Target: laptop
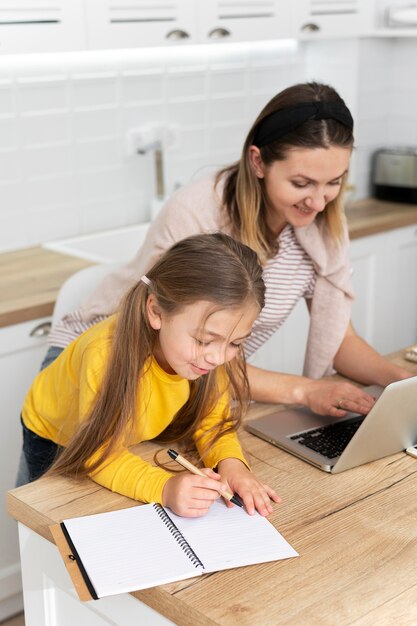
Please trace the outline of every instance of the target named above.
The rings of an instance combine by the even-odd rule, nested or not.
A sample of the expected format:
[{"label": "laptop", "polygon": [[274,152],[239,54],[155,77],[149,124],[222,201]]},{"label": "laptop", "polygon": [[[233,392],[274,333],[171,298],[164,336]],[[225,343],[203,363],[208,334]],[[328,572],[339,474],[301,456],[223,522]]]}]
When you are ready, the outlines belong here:
[{"label": "laptop", "polygon": [[327,472],[336,473],[394,454],[416,443],[417,439],[417,376],[392,383],[384,389],[376,385],[365,388],[367,392],[375,396],[379,396],[372,409],[366,416],[350,413],[343,418],[318,415],[306,408],[284,409],[260,418],[245,422],[245,428],[251,433],[273,444]]}]

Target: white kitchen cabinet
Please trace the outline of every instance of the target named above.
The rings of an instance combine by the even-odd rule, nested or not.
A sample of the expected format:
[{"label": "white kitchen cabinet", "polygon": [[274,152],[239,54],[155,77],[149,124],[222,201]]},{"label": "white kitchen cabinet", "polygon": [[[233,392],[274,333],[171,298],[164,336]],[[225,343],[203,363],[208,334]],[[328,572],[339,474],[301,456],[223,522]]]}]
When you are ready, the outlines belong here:
[{"label": "white kitchen cabinet", "polygon": [[282,0],[240,0],[198,0],[199,42],[206,43],[220,41],[250,41],[282,38],[290,36],[291,20],[291,11],[287,3]]},{"label": "white kitchen cabinet", "polygon": [[84,10],[83,0],[0,0],[0,54],[63,51],[85,49],[86,45]]},{"label": "white kitchen cabinet", "polygon": [[306,303],[304,299],[299,301],[289,317],[278,331],[252,356],[247,360],[251,364],[269,370],[292,374],[301,375],[303,371],[304,358],[307,341],[309,325],[309,315]]},{"label": "white kitchen cabinet", "polygon": [[355,330],[381,353],[387,353],[417,342],[417,226],[413,225],[354,240],[351,245],[351,258],[354,271],[353,282],[357,297],[354,305],[352,318]]},{"label": "white kitchen cabinet", "polygon": [[[50,318],[44,318],[0,328],[0,375],[1,401],[0,476],[0,492],[4,495],[7,490],[14,488],[22,441],[20,415],[23,400],[30,385],[39,370],[41,362],[46,352],[46,334]],[[0,621],[22,609],[21,593],[20,562],[16,522],[7,515],[4,496],[0,501]]]},{"label": "white kitchen cabinet", "polygon": [[152,46],[240,41],[263,40],[290,36],[291,12],[286,3],[281,0],[197,0],[173,0],[168,3],[164,0],[155,0],[148,2],[141,0],[133,0],[127,3],[122,0],[85,0],[86,11],[88,47],[92,49],[121,48]]},{"label": "white kitchen cabinet", "polygon": [[84,0],[86,12],[88,48],[93,49],[120,48],[136,48],[144,46],[159,46],[171,44],[197,43],[197,28],[196,5],[195,0],[173,0],[169,2],[165,0],[152,0],[152,2],[141,0],[132,0],[127,3],[123,0]]},{"label": "white kitchen cabinet", "polygon": [[367,10],[371,12],[372,27],[370,31],[371,35],[386,37],[415,37],[417,33],[417,5],[406,0],[370,0],[370,6]]},{"label": "white kitchen cabinet", "polygon": [[374,0],[297,0],[293,5],[293,36],[299,39],[305,39],[312,40],[324,38],[356,37],[369,30],[373,13],[371,9]]}]

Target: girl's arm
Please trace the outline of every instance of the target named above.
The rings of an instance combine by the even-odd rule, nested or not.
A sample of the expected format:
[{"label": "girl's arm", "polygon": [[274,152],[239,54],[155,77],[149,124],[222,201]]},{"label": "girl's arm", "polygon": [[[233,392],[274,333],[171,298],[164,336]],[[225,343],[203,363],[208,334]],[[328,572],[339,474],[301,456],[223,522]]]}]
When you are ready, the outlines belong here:
[{"label": "girl's arm", "polygon": [[[162,468],[154,466],[132,452],[125,448],[119,448],[96,470],[90,474],[90,478],[96,482],[112,491],[139,501],[146,502],[157,502],[162,504],[162,496],[165,485],[173,475],[173,474]],[[91,462],[101,453],[100,449],[90,458]]]},{"label": "girl's arm", "polygon": [[196,517],[204,515],[212,504],[219,496],[219,489],[226,490],[226,485],[221,481],[221,477],[210,469],[203,470],[207,475],[207,479],[187,472],[173,474],[159,467],[155,467],[135,454],[126,450],[119,450],[101,467],[90,476],[94,481],[110,490],[143,502],[157,502],[172,509],[176,514],[189,517]]},{"label": "girl's arm", "polygon": [[[221,397],[216,408],[204,420],[195,434],[195,440],[197,448],[202,456],[206,467],[217,468],[223,483],[227,484],[227,489],[233,493],[235,492],[243,499],[246,510],[250,514],[254,514],[255,510],[265,516],[272,512],[271,500],[277,502],[282,501],[273,489],[259,481],[250,470],[241,448],[237,433],[233,431],[224,433],[209,449],[208,453],[204,455],[205,447],[210,439],[212,428],[220,423],[226,428],[228,424],[224,421],[227,414],[230,401],[227,391]],[[226,501],[227,506],[235,506],[231,503]]]}]

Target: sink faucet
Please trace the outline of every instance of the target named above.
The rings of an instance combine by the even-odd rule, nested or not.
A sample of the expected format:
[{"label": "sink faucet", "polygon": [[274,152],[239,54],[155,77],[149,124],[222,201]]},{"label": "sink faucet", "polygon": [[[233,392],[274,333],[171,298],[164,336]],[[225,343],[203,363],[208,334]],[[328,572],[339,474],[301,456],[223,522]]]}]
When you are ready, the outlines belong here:
[{"label": "sink faucet", "polygon": [[157,141],[151,142],[140,147],[137,151],[139,155],[144,155],[152,151],[154,152],[155,176],[155,182],[156,200],[163,200],[165,196],[164,167],[163,159],[162,142],[158,140]]}]

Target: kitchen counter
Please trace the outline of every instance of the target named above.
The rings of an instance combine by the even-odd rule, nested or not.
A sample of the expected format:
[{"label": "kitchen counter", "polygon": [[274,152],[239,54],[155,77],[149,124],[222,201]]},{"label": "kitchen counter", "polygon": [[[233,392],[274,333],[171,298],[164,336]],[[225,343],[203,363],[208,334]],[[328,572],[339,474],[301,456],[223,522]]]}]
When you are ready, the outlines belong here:
[{"label": "kitchen counter", "polygon": [[67,278],[79,270],[91,265],[90,261],[46,250],[40,247],[33,247],[0,254],[0,291],[1,295],[0,308],[0,327],[3,327],[51,315],[58,291]]},{"label": "kitchen counter", "polygon": [[[240,626],[291,624],[330,624],[372,626],[376,624],[417,624],[415,583],[417,572],[417,538],[416,515],[417,461],[402,452],[335,475],[329,475],[242,430],[241,441],[255,474],[278,490],[283,502],[275,508],[269,519],[300,554],[299,558],[232,569],[83,604],[78,601],[62,560],[52,542],[50,526],[64,519],[134,506],[137,502],[106,489],[87,479],[76,481],[62,477],[48,477],[9,492],[7,498],[9,512],[19,523],[27,626],[46,623],[46,616],[56,624],[69,606],[79,626],[105,622],[125,626],[139,623],[190,626]],[[250,407],[248,417],[260,417],[277,410],[277,405],[255,404]],[[159,446],[152,441],[138,445],[136,451],[150,462]],[[392,361],[417,374],[417,364],[403,361],[403,350],[389,356]],[[157,612],[150,614],[149,606]]]},{"label": "kitchen counter", "polygon": [[417,205],[389,202],[371,198],[349,204],[346,209],[346,214],[348,222],[350,238],[354,239],[412,225],[417,223]]},{"label": "kitchen counter", "polygon": [[[0,293],[2,294],[0,306],[0,327],[6,326],[50,315],[53,310],[55,299],[61,285],[70,275],[83,268],[92,265],[90,261],[47,250],[40,247],[34,247],[0,254]],[[417,205],[410,205],[381,201],[371,198],[353,203],[346,210],[351,239],[354,239],[410,225],[417,224]]]}]

